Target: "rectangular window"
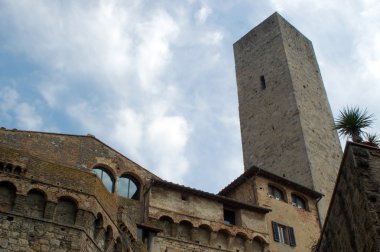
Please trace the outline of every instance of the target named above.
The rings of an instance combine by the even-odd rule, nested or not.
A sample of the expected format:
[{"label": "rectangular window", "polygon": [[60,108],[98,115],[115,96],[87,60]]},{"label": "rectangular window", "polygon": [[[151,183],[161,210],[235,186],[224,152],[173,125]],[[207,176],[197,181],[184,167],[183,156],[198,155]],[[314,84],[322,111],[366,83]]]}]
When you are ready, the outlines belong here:
[{"label": "rectangular window", "polygon": [[294,229],[291,227],[280,224],[272,221],[273,236],[275,241],[282,243],[287,244],[291,246],[296,246],[296,242],[295,238]]},{"label": "rectangular window", "polygon": [[261,85],[262,90],[266,89],[266,83],[265,78],[262,74],[260,77]]},{"label": "rectangular window", "polygon": [[236,224],[235,219],[235,212],[231,210],[224,209],[224,223],[227,224],[234,225]]}]

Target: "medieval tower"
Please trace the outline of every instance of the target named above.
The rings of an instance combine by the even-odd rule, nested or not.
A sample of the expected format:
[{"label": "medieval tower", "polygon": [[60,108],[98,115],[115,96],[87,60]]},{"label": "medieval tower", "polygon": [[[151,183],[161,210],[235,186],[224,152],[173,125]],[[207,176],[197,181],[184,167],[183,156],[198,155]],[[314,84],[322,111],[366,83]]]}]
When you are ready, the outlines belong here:
[{"label": "medieval tower", "polygon": [[332,129],[333,119],[319,69],[311,42],[278,14],[274,13],[234,44],[234,50],[238,90],[239,106],[243,153],[245,170],[254,165],[270,172],[317,191],[325,195],[319,204],[320,215],[323,223],[329,204],[340,162],[341,150],[337,133]]}]

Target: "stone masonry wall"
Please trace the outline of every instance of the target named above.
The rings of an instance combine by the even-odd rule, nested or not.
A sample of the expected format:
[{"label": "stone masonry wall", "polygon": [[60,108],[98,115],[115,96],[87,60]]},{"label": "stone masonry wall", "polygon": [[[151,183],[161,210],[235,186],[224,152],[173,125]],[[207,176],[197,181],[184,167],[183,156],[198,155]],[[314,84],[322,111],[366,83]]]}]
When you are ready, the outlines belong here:
[{"label": "stone masonry wall", "polygon": [[283,38],[284,47],[288,62],[289,69],[292,81],[293,90],[299,113],[298,116],[300,120],[304,142],[310,167],[314,190],[325,195],[318,203],[321,221],[323,223],[330,202],[341,160],[342,153],[337,132],[331,128],[334,124],[332,114],[324,87],[321,75],[311,41],[309,40],[300,33],[284,19],[279,19]]},{"label": "stone masonry wall", "polygon": [[111,194],[94,174],[77,169],[50,163],[24,153],[23,151],[18,151],[0,146],[0,247],[6,251],[101,251],[116,252],[127,251],[128,247],[133,245],[131,241],[136,240],[136,224],[127,217],[123,218],[129,223],[118,220],[118,210],[117,197]]},{"label": "stone masonry wall", "polygon": [[346,147],[344,159],[342,164],[327,218],[322,233],[317,251],[321,252],[330,251],[338,251],[353,252],[362,251],[375,252],[380,251],[380,239],[379,235],[380,225],[380,150],[366,146],[349,143]]},{"label": "stone masonry wall", "polygon": [[[277,175],[285,177],[310,188],[314,188],[301,127],[297,105],[293,92],[292,81],[285,51],[280,27],[278,14],[274,14],[244,36],[234,44],[235,65],[238,90],[240,122],[241,129],[244,163],[245,171],[254,165]],[[265,88],[261,83],[265,81]]]},{"label": "stone masonry wall", "polygon": [[24,131],[0,129],[0,144],[11,148],[24,151],[32,155],[48,161],[54,163],[88,171],[98,164],[102,164],[106,166],[114,176],[119,176],[126,172],[135,175],[143,184],[152,177],[158,178],[140,166],[114,150],[91,135],[85,136],[48,133]]},{"label": "stone masonry wall", "polygon": [[275,13],[234,44],[234,49],[239,100],[239,109],[245,170],[255,165],[263,169],[326,195],[319,203],[319,207],[322,224],[327,210],[339,166],[341,151],[338,138],[336,132],[332,130],[333,119],[311,42],[279,15]]},{"label": "stone masonry wall", "polygon": [[93,241],[86,233],[83,229],[66,226],[58,225],[52,222],[48,222],[30,218],[25,218],[21,216],[14,215],[7,213],[0,212],[0,251],[23,251],[27,252],[31,251],[42,252],[53,251],[57,252],[76,251],[101,251]]}]

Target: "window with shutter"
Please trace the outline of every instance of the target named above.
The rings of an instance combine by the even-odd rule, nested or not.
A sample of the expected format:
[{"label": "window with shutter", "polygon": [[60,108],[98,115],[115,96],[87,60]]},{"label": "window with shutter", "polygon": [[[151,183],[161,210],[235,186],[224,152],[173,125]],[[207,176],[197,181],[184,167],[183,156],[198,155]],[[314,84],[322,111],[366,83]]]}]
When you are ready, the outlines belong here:
[{"label": "window with shutter", "polygon": [[294,230],[292,227],[286,226],[272,221],[273,236],[275,241],[281,243],[287,244],[291,246],[296,246],[296,244]]},{"label": "window with shutter", "polygon": [[289,237],[290,246],[296,246],[296,242],[294,233],[294,229],[292,227],[288,227],[288,231]]},{"label": "window with shutter", "polygon": [[275,241],[279,242],[280,241],[278,229],[278,225],[277,223],[272,221],[273,236]]}]

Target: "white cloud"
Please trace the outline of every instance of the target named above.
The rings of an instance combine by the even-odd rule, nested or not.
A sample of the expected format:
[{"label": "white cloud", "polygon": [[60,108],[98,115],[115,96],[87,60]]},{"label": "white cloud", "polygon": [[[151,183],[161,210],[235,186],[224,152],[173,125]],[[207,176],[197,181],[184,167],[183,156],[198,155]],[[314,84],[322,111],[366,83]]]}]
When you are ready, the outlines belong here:
[{"label": "white cloud", "polygon": [[113,125],[113,129],[110,133],[111,138],[113,142],[117,143],[125,148],[130,155],[140,160],[144,155],[140,150],[144,149],[142,145],[144,129],[144,117],[142,114],[138,114],[130,108],[125,108],[116,112],[114,116],[110,121]]},{"label": "white cloud", "polygon": [[53,107],[57,105],[62,97],[62,93],[66,91],[66,89],[64,85],[62,84],[52,83],[48,82],[50,83],[45,83],[41,84],[38,88],[42,96],[50,107]]},{"label": "white cloud", "polygon": [[208,32],[203,35],[202,40],[201,38],[202,43],[210,45],[214,45],[218,44],[223,40],[224,36],[223,32],[221,31],[210,31],[212,32]]},{"label": "white cloud", "polygon": [[13,88],[8,86],[4,86],[6,87],[0,88],[0,116],[3,120],[7,121],[14,117],[15,125],[18,129],[40,130],[42,127],[43,123],[42,117],[37,113],[34,105],[21,101],[21,97],[17,91]]},{"label": "white cloud", "polygon": [[11,109],[17,105],[17,100],[19,99],[19,95],[17,91],[14,89],[8,86],[4,86],[6,87],[0,88],[0,108],[5,117],[6,112]]},{"label": "white cloud", "polygon": [[42,124],[43,122],[41,116],[38,115],[34,106],[31,106],[31,105],[24,102],[19,104],[18,104],[15,109],[16,118],[17,120],[17,124],[20,129],[39,130],[41,130]]},{"label": "white cloud", "polygon": [[169,180],[181,183],[185,174],[187,173],[189,164],[185,156],[185,148],[191,131],[185,119],[177,116],[165,116],[163,117],[157,118],[148,126],[147,133],[147,145],[150,153],[158,162],[154,168],[156,170],[157,174],[168,180]]},{"label": "white cloud", "polygon": [[137,30],[139,38],[139,44],[137,48],[137,58],[136,56],[137,66],[136,70],[139,77],[139,84],[143,87],[145,91],[150,91],[157,92],[157,85],[171,57],[170,45],[176,37],[178,33],[178,27],[174,20],[164,11],[160,10],[152,14],[152,18],[146,22],[138,25]]},{"label": "white cloud", "polygon": [[201,24],[205,23],[207,19],[212,12],[212,10],[209,6],[205,5],[202,5],[198,11],[195,14],[196,21]]}]

